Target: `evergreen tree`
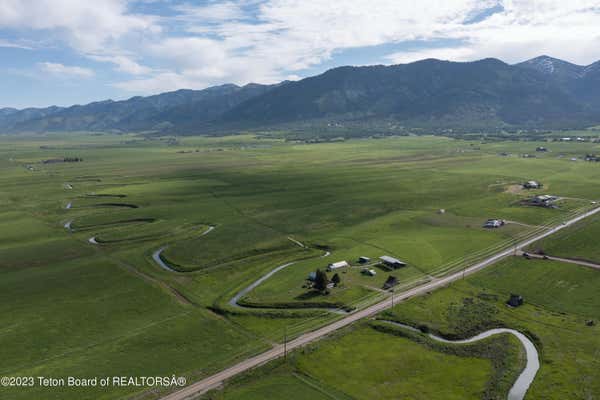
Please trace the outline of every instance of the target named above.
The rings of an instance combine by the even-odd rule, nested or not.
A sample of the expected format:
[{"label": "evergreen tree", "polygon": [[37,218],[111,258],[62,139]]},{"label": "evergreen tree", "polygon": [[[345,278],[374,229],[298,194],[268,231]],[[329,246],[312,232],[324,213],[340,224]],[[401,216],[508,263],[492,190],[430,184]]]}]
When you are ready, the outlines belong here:
[{"label": "evergreen tree", "polygon": [[336,286],[340,285],[341,279],[337,273],[335,273],[332,278],[331,281]]},{"label": "evergreen tree", "polygon": [[325,291],[329,282],[328,278],[325,272],[318,269],[316,270],[316,275],[314,283],[313,288],[321,292]]}]

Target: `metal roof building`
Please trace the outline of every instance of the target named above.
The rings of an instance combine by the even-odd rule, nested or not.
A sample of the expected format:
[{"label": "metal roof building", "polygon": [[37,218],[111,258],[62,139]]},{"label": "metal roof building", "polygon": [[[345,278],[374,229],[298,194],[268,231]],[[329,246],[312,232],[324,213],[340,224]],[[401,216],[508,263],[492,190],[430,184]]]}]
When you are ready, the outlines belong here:
[{"label": "metal roof building", "polygon": [[387,266],[394,268],[402,267],[407,265],[406,263],[402,261],[390,256],[385,255],[378,258]]},{"label": "metal roof building", "polygon": [[328,265],[328,270],[334,270],[340,268],[347,267],[349,266],[348,262],[344,261],[340,261],[338,262],[332,263]]}]

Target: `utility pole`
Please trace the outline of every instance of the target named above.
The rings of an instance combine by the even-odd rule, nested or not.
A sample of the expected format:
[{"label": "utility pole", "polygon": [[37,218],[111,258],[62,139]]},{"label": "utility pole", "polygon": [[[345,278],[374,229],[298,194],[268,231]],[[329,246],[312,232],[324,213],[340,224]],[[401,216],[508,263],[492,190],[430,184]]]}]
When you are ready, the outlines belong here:
[{"label": "utility pole", "polygon": [[288,361],[287,360],[287,326],[284,326],[284,360]]}]

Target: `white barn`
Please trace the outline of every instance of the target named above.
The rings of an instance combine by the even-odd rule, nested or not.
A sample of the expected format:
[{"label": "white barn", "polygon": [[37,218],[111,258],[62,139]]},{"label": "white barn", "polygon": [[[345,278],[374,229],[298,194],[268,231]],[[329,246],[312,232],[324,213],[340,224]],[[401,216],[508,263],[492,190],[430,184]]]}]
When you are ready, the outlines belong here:
[{"label": "white barn", "polygon": [[338,262],[337,262],[329,264],[327,269],[330,271],[335,270],[341,268],[348,267],[349,265],[350,264],[346,261],[340,261]]}]

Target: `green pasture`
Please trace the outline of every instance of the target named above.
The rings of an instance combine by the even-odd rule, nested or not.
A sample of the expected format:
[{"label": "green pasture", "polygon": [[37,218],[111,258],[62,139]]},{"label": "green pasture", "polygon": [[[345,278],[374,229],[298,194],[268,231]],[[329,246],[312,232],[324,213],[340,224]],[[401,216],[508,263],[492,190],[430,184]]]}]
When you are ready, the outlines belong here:
[{"label": "green pasture", "polygon": [[[520,258],[511,258],[447,288],[396,306],[392,311],[384,313],[382,317],[394,319],[415,326],[427,326],[431,330],[450,337],[467,337],[491,327],[504,326],[522,331],[532,339],[540,352],[541,367],[526,398],[563,399],[588,399],[600,390],[598,350],[600,346],[597,323],[599,318],[600,302],[597,295],[597,289],[600,282],[598,271],[579,266],[543,260],[528,260]],[[505,304],[512,292],[524,296],[525,305],[514,309]],[[588,321],[596,321],[595,326],[588,326]]]},{"label": "green pasture", "polygon": [[[341,317],[316,306],[362,307],[382,297],[381,288],[388,274],[398,277],[402,289],[459,269],[548,225],[556,224],[591,205],[600,196],[598,164],[568,161],[597,150],[597,144],[548,143],[552,151],[530,160],[516,156],[537,142],[482,143],[437,137],[404,137],[316,144],[301,144],[251,136],[164,138],[125,135],[79,134],[0,136],[0,262],[2,313],[0,368],[5,374],[98,375],[111,373],[148,374],[182,374],[190,378],[202,376],[282,340],[282,330],[292,337]],[[109,390],[4,391],[1,398],[111,398],[144,392],[147,398],[157,397],[140,387]],[[344,259],[354,266],[339,272],[343,283],[325,296],[303,287],[308,273]],[[535,193],[512,189],[529,178],[544,182],[545,188],[538,192],[564,197],[556,210],[524,206],[519,201]],[[376,277],[363,276],[355,260],[362,255],[373,258],[388,254],[408,262],[408,267],[395,271],[376,268]],[[236,293],[277,266],[296,260],[296,264],[279,272],[240,301],[253,307],[234,307],[228,302]],[[575,303],[584,315],[595,305],[576,295],[553,303],[554,312],[570,312]],[[152,253],[164,246],[163,257],[181,272],[164,271],[152,259]],[[490,217],[512,221],[499,230],[484,230],[481,225]],[[480,392],[490,376],[483,376],[472,386],[465,386],[464,397]],[[394,337],[393,341],[415,355],[423,346]],[[82,157],[81,163],[42,163],[48,159]],[[286,375],[281,381],[306,386],[304,380]],[[308,246],[301,249],[290,237]],[[100,245],[87,242],[94,235]],[[576,283],[589,290],[587,282]],[[513,156],[498,156],[509,151]],[[215,229],[204,235],[210,225]],[[328,250],[331,256],[320,258]]]}]

